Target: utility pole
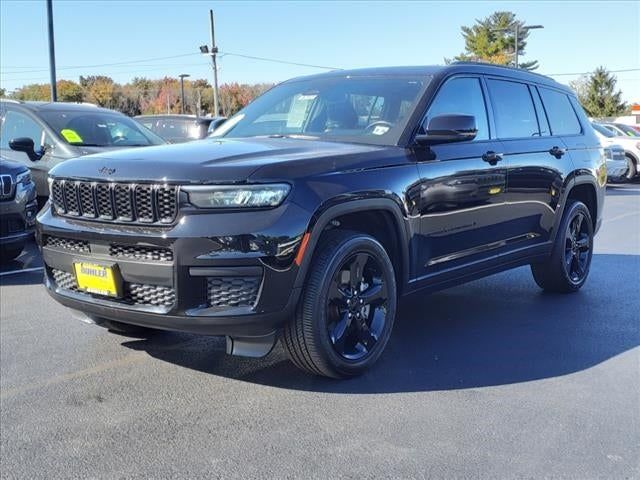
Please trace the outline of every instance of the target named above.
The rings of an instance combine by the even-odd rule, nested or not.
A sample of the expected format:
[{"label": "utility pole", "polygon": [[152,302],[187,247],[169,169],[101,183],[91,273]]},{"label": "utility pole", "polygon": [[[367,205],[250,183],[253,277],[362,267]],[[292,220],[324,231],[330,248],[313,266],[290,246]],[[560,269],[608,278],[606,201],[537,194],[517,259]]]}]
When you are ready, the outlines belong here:
[{"label": "utility pole", "polygon": [[180,80],[181,96],[181,113],[184,114],[185,112],[185,104],[184,83],[184,78],[191,76],[188,74],[180,74],[179,76]]},{"label": "utility pole", "polygon": [[57,101],[57,93],[56,76],[55,57],[54,34],[52,0],[46,0],[47,11],[48,27],[49,60],[50,68],[50,77],[51,99],[52,103]]},{"label": "utility pole", "polygon": [[216,56],[218,52],[218,49],[215,43],[214,21],[213,10],[210,10],[210,18],[211,40],[211,53],[213,69],[214,81],[214,115],[216,118],[219,114],[218,84],[218,77]]}]

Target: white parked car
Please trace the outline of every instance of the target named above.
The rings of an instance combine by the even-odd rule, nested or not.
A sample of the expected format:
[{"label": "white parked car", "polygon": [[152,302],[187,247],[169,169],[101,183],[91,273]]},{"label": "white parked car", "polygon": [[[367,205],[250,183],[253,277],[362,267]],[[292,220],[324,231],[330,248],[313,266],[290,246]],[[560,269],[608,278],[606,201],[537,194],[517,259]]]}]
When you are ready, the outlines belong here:
[{"label": "white parked car", "polygon": [[619,145],[624,149],[627,167],[626,179],[629,181],[636,177],[640,160],[640,139],[628,136],[617,136],[604,126],[598,123],[591,123],[603,147],[614,145]]},{"label": "white parked car", "polygon": [[627,125],[619,123],[603,122],[599,123],[617,136],[628,136],[634,138],[640,138],[640,133],[633,128]]}]

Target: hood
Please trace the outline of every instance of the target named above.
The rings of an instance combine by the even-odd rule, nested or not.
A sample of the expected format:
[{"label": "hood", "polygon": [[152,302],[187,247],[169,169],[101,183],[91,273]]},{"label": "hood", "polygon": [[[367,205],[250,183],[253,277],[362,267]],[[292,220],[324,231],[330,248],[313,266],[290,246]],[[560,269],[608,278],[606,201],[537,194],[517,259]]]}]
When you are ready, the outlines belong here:
[{"label": "hood", "polygon": [[337,157],[352,158],[352,162],[347,161],[347,168],[364,154],[398,148],[343,143],[281,138],[250,138],[246,139],[207,139],[188,143],[112,151],[77,158],[61,163],[50,171],[53,177],[119,181],[148,181],[186,183],[227,183],[244,182],[256,172],[265,167],[270,171],[276,166],[287,178],[286,164],[300,166],[301,162],[307,166],[314,165],[313,170],[318,168],[335,169]]},{"label": "hood", "polygon": [[0,175],[10,175],[14,177],[19,174],[29,170],[26,166],[18,162],[9,160],[4,158],[0,158]]}]

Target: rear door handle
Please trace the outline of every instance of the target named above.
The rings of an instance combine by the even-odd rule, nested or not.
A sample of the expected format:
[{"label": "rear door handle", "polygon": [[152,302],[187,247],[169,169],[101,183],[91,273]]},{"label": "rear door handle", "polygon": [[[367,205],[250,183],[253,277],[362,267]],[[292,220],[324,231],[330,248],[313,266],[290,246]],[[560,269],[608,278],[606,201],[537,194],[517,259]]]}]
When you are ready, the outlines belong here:
[{"label": "rear door handle", "polygon": [[487,151],[482,157],[483,160],[493,166],[494,166],[500,161],[504,158],[502,153],[497,153],[493,151]]},{"label": "rear door handle", "polygon": [[561,148],[557,146],[553,146],[549,151],[549,155],[550,154],[556,158],[559,159],[566,153],[566,148]]}]

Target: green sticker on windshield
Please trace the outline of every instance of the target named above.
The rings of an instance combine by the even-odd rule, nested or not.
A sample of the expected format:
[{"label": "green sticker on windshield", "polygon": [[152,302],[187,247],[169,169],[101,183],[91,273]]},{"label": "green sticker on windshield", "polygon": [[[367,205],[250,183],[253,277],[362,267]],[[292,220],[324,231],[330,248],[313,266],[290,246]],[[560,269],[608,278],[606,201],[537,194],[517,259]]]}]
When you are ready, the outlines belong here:
[{"label": "green sticker on windshield", "polygon": [[68,143],[82,143],[83,141],[81,137],[75,130],[69,129],[63,129],[60,133]]}]

